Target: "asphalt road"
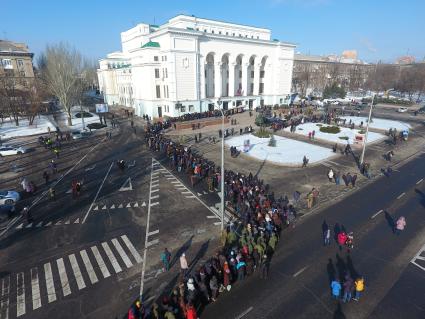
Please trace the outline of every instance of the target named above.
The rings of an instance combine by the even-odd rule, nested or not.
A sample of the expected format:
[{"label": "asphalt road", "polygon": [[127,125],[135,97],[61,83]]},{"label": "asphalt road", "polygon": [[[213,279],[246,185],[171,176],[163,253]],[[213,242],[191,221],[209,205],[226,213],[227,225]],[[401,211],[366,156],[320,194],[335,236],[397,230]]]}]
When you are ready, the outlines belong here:
[{"label": "asphalt road", "polygon": [[[421,179],[425,177],[424,154],[403,166],[389,178],[384,177],[319,213],[305,218],[292,230],[284,231],[277,251],[272,261],[269,280],[262,280],[256,275],[233,287],[231,293],[221,296],[218,301],[206,308],[201,318],[425,318],[425,299],[424,270],[410,263],[425,243],[425,221],[424,217],[425,195],[425,184]],[[366,281],[366,292],[358,303],[342,304],[331,299],[329,284],[330,274],[343,277],[346,272],[354,276],[360,274],[364,276]],[[321,226],[324,220],[332,227],[338,223],[355,234],[355,247],[350,254],[344,248],[341,252],[335,243],[328,247],[322,247]],[[394,235],[389,224],[389,217],[395,218],[403,214],[407,220],[407,229],[399,236]]]}]

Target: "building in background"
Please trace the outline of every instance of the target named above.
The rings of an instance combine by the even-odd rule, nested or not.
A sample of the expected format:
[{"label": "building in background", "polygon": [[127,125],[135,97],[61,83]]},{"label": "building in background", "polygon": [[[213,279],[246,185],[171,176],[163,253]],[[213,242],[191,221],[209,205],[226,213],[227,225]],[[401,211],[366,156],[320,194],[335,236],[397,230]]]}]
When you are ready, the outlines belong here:
[{"label": "building in background", "polygon": [[292,86],[293,91],[303,96],[321,96],[326,85],[330,85],[335,82],[343,87],[348,91],[355,91],[362,88],[368,79],[370,72],[374,70],[376,64],[369,64],[357,59],[357,51],[344,51],[343,55],[315,56],[311,55],[295,54],[294,59],[293,81]]},{"label": "building in background", "polygon": [[8,77],[25,80],[30,80],[34,79],[34,72],[32,60],[33,56],[33,53],[29,52],[27,45],[22,43],[17,43],[10,41],[0,40],[0,77]]},{"label": "building in background", "polygon": [[108,104],[118,104],[134,108],[137,115],[147,114],[152,117],[177,116],[190,112],[201,112],[215,109],[218,101],[225,110],[241,106],[251,106],[282,104],[288,103],[291,90],[294,51],[295,45],[278,41],[271,38],[271,31],[267,29],[199,18],[193,16],[179,15],[160,26],[141,23],[127,31],[121,33],[122,51],[108,54],[106,58],[99,61],[98,77],[100,90]]}]

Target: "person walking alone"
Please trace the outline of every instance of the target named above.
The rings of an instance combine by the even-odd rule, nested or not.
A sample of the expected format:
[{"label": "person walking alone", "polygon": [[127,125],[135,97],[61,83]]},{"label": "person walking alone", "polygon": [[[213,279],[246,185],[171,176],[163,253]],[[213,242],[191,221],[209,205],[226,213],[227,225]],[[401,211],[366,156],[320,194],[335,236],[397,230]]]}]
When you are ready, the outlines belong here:
[{"label": "person walking alone", "polygon": [[182,254],[179,259],[180,262],[181,272],[183,274],[183,278],[185,276],[187,271],[188,271],[188,263],[186,258],[185,253],[182,253]]},{"label": "person walking alone", "polygon": [[171,253],[169,252],[167,248],[166,247],[162,253],[161,252],[160,258],[163,264],[164,271],[168,271],[170,268]]},{"label": "person walking alone", "polygon": [[364,290],[365,285],[364,284],[364,278],[360,276],[360,277],[357,278],[354,283],[355,287],[355,296],[352,300],[359,301],[361,295]]},{"label": "person walking alone", "polygon": [[402,216],[398,218],[395,224],[395,232],[398,236],[403,231],[406,226],[406,220],[404,216]]}]

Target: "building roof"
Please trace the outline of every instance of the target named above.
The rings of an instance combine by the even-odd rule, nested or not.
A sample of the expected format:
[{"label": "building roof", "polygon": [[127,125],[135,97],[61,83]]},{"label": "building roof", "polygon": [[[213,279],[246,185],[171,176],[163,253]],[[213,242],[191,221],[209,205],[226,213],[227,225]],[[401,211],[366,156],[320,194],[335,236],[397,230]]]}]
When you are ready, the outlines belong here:
[{"label": "building roof", "polygon": [[25,44],[21,43],[15,43],[10,41],[4,40],[0,40],[0,52],[4,52],[23,53],[29,53],[28,47]]},{"label": "building roof", "polygon": [[158,42],[150,41],[148,42],[143,45],[142,44],[142,48],[151,47],[159,48],[160,46],[160,44]]}]

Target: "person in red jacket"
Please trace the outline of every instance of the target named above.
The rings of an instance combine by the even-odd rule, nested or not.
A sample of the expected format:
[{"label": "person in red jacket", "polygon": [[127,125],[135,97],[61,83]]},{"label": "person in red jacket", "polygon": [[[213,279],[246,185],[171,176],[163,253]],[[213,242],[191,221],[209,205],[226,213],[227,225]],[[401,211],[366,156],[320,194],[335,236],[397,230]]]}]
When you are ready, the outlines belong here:
[{"label": "person in red jacket", "polygon": [[195,307],[190,303],[188,303],[186,310],[186,319],[198,319],[198,318]]}]

